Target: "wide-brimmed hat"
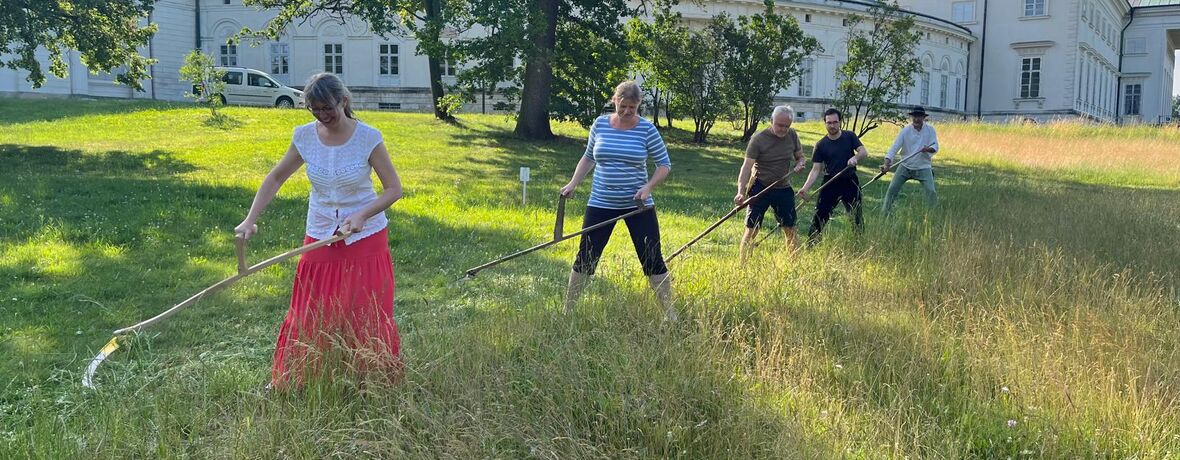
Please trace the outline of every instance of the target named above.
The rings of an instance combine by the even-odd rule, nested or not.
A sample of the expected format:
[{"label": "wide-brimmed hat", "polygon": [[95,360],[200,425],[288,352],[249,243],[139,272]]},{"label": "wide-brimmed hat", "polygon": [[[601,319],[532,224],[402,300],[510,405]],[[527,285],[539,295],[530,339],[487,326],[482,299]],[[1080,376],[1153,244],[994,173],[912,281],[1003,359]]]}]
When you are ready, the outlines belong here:
[{"label": "wide-brimmed hat", "polygon": [[908,115],[913,116],[918,116],[927,117],[928,115],[924,109],[924,108],[920,106],[916,107],[908,113]]}]

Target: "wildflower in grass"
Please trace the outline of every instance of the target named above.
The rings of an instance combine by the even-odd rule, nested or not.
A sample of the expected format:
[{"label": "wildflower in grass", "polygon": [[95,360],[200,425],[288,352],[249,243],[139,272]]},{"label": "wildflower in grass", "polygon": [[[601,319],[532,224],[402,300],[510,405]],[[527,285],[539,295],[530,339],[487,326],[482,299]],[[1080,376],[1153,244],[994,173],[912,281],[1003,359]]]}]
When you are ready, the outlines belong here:
[{"label": "wildflower in grass", "polygon": [[1007,426],[1010,428],[1014,428],[1016,427],[1018,423],[1017,421],[1013,419],[1009,419],[1007,422]]}]

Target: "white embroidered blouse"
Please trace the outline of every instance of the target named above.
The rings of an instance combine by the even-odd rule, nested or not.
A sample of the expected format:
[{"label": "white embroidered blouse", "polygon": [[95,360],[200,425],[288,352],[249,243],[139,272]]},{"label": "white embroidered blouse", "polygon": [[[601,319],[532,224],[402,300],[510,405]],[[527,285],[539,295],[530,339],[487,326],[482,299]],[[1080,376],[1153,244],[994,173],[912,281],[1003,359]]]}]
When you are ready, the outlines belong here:
[{"label": "white embroidered blouse", "polygon": [[[324,145],[316,131],[316,121],[294,128],[293,143],[306,165],[306,170],[311,186],[305,234],[319,240],[331,237],[346,218],[377,199],[371,178],[372,168],[368,160],[374,148],[383,141],[381,133],[376,129],[358,121],[354,133],[344,144],[333,146]],[[388,225],[388,220],[383,210],[367,219],[362,229],[346,238],[345,243],[350,244],[380,231]]]}]

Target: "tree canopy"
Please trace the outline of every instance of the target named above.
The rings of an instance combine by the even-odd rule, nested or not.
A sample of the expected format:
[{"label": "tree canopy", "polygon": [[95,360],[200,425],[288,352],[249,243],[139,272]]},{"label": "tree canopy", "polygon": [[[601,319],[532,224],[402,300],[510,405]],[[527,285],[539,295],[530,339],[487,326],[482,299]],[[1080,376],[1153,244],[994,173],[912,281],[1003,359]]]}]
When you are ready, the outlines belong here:
[{"label": "tree canopy", "polygon": [[850,18],[848,38],[848,61],[837,69],[838,77],[842,79],[838,87],[834,103],[845,115],[847,128],[862,136],[879,126],[883,122],[898,122],[904,120],[903,110],[897,103],[914,84],[914,75],[921,70],[921,62],[914,54],[920,39],[920,33],[915,30],[915,21],[913,17],[902,12],[895,1],[891,4],[882,3],[869,9],[869,27],[865,26],[866,18],[855,14]]},{"label": "tree canopy", "polygon": [[49,73],[63,79],[68,75],[68,50],[79,51],[81,62],[92,72],[112,72],[116,81],[142,91],[141,81],[150,77],[146,69],[154,61],[141,55],[138,48],[147,45],[157,27],[146,20],[152,11],[154,0],[0,0],[0,65],[16,70],[26,70],[30,73],[26,78],[36,89],[44,84],[46,76],[38,59],[39,49],[48,53]]},{"label": "tree canopy", "polygon": [[417,52],[427,56],[433,108],[437,119],[452,119],[448,104],[441,102],[446,93],[442,81],[442,64],[449,56],[449,51],[443,39],[443,32],[455,12],[454,6],[463,5],[459,0],[451,1],[441,0],[244,0],[245,4],[276,10],[277,14],[260,31],[244,30],[243,35],[278,37],[287,26],[293,22],[322,14],[337,17],[342,23],[349,17],[356,17],[366,21],[374,33],[383,36],[395,35],[412,37],[417,43]]}]

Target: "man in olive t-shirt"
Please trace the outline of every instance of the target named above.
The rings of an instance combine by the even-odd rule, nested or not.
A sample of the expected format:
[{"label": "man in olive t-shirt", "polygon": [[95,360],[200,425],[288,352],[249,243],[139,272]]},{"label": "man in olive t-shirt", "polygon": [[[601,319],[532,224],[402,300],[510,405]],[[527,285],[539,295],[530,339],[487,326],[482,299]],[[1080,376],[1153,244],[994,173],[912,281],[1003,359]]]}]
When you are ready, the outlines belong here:
[{"label": "man in olive t-shirt", "polygon": [[[735,205],[740,205],[749,197],[757,194],[792,171],[799,172],[804,168],[804,158],[798,134],[791,127],[793,120],[793,108],[784,105],[776,107],[772,113],[770,127],[755,134],[748,143],[744,162],[740,168],[737,194],[734,198]],[[796,219],[794,193],[788,181],[784,180],[747,206],[746,229],[741,242],[741,256],[744,261],[748,255],[749,244],[756,235],[767,210],[772,207],[777,219],[791,248],[796,248],[798,244],[795,228]],[[750,185],[751,172],[755,180]],[[750,183],[748,193],[745,187]]]}]

